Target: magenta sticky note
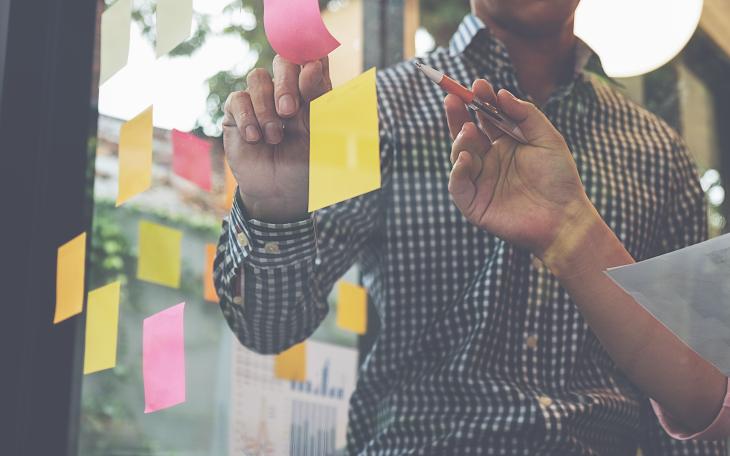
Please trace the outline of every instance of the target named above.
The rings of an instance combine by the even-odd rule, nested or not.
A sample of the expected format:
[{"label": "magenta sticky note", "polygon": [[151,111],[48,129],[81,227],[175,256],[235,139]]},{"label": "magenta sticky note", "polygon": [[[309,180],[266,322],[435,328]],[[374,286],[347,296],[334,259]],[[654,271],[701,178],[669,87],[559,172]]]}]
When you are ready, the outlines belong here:
[{"label": "magenta sticky note", "polygon": [[318,0],[264,0],[264,26],[267,37],[273,49],[288,61],[298,64],[321,59],[337,48],[340,44],[329,32],[321,18]]},{"label": "magenta sticky note", "polygon": [[149,413],[176,405],[186,400],[185,357],[184,346],[184,311],[185,303],[181,303],[144,319],[143,325],[143,376],[145,403],[145,413]]},{"label": "magenta sticky note", "polygon": [[211,176],[212,172],[211,157],[212,142],[198,137],[192,134],[173,129],[172,134],[173,156],[173,170],[175,174],[189,181],[194,183],[204,190],[211,191]]}]

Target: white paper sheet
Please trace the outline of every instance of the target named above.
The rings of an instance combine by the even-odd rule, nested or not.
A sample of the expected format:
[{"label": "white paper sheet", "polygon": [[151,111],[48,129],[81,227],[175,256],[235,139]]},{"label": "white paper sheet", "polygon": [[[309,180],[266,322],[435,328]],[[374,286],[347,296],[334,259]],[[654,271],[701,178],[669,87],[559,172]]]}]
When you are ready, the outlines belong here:
[{"label": "white paper sheet", "polygon": [[247,349],[234,340],[230,418],[229,427],[229,455],[284,456],[288,455],[295,456],[307,454],[329,456],[345,446],[349,399],[356,385],[358,350],[307,340],[307,379],[304,383],[275,379],[274,374],[274,357],[257,354]]},{"label": "white paper sheet", "polygon": [[730,233],[699,244],[632,265],[609,269],[606,273],[642,306],[702,357],[714,365],[726,375],[730,376]]}]

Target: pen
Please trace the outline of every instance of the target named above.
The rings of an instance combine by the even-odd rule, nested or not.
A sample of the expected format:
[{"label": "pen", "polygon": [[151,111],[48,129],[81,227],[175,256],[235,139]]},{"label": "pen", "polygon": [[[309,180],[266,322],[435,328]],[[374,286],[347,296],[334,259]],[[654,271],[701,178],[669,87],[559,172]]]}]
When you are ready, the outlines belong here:
[{"label": "pen", "polygon": [[418,61],[414,61],[417,68],[427,76],[431,80],[448,93],[458,96],[470,109],[483,113],[495,126],[508,135],[519,142],[524,143],[529,143],[517,124],[511,120],[498,109],[489,103],[478,100],[472,92],[453,79],[441,72],[429,66]]}]

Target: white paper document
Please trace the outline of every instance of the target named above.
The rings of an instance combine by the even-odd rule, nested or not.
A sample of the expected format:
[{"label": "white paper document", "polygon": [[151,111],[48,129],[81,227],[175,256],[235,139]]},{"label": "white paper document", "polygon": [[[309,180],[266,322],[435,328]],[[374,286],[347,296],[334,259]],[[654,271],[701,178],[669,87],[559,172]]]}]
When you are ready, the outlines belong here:
[{"label": "white paper document", "polygon": [[257,354],[247,349],[234,340],[229,431],[229,456],[299,456],[304,455],[331,456],[345,446],[349,399],[355,387],[357,375],[358,350],[307,340],[307,379],[303,383],[277,379],[274,375],[274,357]]},{"label": "white paper document", "polygon": [[606,273],[630,295],[691,348],[725,374],[730,376],[730,233],[699,244],[632,265],[609,269]]}]

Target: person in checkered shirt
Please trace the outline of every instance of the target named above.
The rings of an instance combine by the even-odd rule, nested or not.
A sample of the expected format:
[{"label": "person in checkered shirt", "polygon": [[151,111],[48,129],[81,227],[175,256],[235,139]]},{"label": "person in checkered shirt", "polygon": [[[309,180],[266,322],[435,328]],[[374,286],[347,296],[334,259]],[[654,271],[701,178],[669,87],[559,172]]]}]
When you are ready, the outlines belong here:
[{"label": "person in checkered shirt", "polygon": [[[470,154],[451,165],[452,138],[464,118],[447,99],[448,120],[442,92],[408,61],[377,73],[382,188],[307,215],[309,102],[331,89],[327,58],[300,66],[276,57],[272,74],[260,68],[247,74],[247,90],[231,94],[225,105],[224,138],[227,160],[239,185],[230,215],[224,220],[214,270],[222,313],[239,342],[260,353],[276,354],[311,336],[328,312],[327,295],[341,275],[357,262],[379,321],[377,338],[360,369],[357,386],[350,400],[347,453],[366,455],[421,454],[448,455],[634,455],[639,446],[645,455],[725,455],[724,441],[674,439],[661,427],[647,394],[651,394],[687,432],[702,431],[719,407],[723,387],[705,366],[697,373],[710,382],[691,405],[678,390],[686,378],[656,389],[622,350],[649,341],[647,354],[664,350],[642,334],[618,342],[610,326],[635,324],[636,316],[607,312],[611,319],[595,318],[593,296],[581,294],[552,252],[571,252],[570,245],[551,251],[530,238],[559,219],[549,208],[570,217],[573,199],[596,209],[586,220],[601,220],[616,236],[611,243],[590,246],[599,260],[608,250],[610,261],[639,260],[699,242],[707,235],[703,196],[691,158],[678,135],[662,121],[622,96],[599,76],[600,63],[594,53],[574,36],[572,19],[578,0],[471,0],[472,14],[465,17],[447,48],[438,48],[423,60],[466,85],[480,79],[536,104],[564,139],[523,145],[516,151],[550,153],[564,161],[539,160],[527,179],[534,188],[547,189],[546,176],[563,177],[557,185],[575,197],[542,207],[546,197],[531,192],[515,200],[522,211],[493,210],[486,225],[450,194],[462,194],[451,173],[473,172],[485,144],[463,147]],[[600,223],[576,224],[569,240],[598,239]],[[586,198],[580,198],[575,178],[565,170],[569,150]],[[659,374],[667,373],[667,365],[657,362]],[[618,256],[617,242],[629,255]],[[479,136],[474,130],[461,141]]]}]

